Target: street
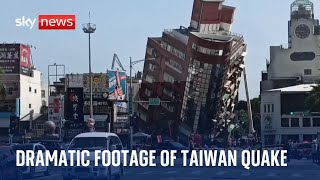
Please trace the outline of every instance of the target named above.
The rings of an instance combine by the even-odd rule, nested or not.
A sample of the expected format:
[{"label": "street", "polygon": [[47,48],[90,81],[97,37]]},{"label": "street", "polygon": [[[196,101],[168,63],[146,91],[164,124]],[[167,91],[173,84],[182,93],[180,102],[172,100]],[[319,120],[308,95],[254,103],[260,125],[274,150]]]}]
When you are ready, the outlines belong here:
[{"label": "street", "polygon": [[[164,167],[126,167],[122,180],[148,179],[157,180],[198,180],[221,179],[237,179],[241,180],[243,179],[247,180],[251,179],[253,180],[260,179],[258,180],[277,179],[281,180],[288,179],[297,179],[301,178],[312,179],[320,179],[320,166],[312,164],[311,160],[292,160],[287,167],[280,168],[268,167],[253,168],[249,170],[246,170],[242,167],[210,167],[212,168],[204,167],[199,167],[195,168],[189,167],[182,167],[181,165],[177,165],[174,167],[162,168]],[[34,179],[38,180],[60,180],[63,178],[57,173],[51,173],[51,175],[47,177],[38,177]]]}]

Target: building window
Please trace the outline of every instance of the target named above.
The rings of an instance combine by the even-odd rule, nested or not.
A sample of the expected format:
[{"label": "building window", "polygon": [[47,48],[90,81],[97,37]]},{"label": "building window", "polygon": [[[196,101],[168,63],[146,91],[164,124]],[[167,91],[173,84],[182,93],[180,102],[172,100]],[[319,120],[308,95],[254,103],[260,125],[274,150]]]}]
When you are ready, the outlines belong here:
[{"label": "building window", "polygon": [[270,113],[270,104],[267,105],[268,111],[266,112]]},{"label": "building window", "polygon": [[45,90],[41,90],[41,98],[45,98]]},{"label": "building window", "polygon": [[264,113],[266,113],[266,105],[264,105]]},{"label": "building window", "polygon": [[170,60],[165,62],[165,64],[178,72],[181,73],[183,69],[182,66],[182,65],[171,59]]},{"label": "building window", "polygon": [[37,89],[34,89],[34,93],[36,94],[37,93]]},{"label": "building window", "polygon": [[169,73],[164,73],[164,81],[172,83],[176,82],[175,81],[174,77],[168,74]]},{"label": "building window", "polygon": [[171,97],[173,97],[173,92],[169,90],[166,88],[164,88],[163,91],[163,93]]},{"label": "building window", "polygon": [[29,86],[29,92],[33,91],[32,90],[31,86],[30,88]]},{"label": "building window", "polygon": [[320,118],[313,118],[313,127],[320,127]]},{"label": "building window", "polygon": [[151,91],[148,89],[146,89],[145,92],[146,95],[150,97],[151,95]]},{"label": "building window", "polygon": [[274,112],[274,104],[271,104],[271,111]]},{"label": "building window", "polygon": [[311,127],[311,122],[310,118],[303,118],[303,127]]},{"label": "building window", "polygon": [[299,118],[291,118],[291,127],[299,127]]},{"label": "building window", "polygon": [[29,104],[29,108],[32,108],[31,104]]},{"label": "building window", "polygon": [[12,95],[13,93],[13,88],[11,87],[9,87],[7,93],[8,95]]},{"label": "building window", "polygon": [[146,76],[145,80],[150,83],[153,83],[154,79],[153,76],[149,75],[146,75]]},{"label": "building window", "polygon": [[289,127],[289,118],[281,118],[281,127]]},{"label": "building window", "polygon": [[156,65],[154,65],[150,63],[149,64],[149,68],[151,71],[155,71],[156,69]]},{"label": "building window", "polygon": [[304,75],[312,75],[312,69],[304,69]]}]

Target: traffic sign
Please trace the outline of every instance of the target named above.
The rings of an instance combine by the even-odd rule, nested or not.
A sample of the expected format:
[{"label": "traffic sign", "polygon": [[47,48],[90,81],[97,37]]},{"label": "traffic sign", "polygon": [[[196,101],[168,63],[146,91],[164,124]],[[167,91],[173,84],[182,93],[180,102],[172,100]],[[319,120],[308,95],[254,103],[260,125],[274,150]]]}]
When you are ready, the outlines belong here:
[{"label": "traffic sign", "polygon": [[149,106],[156,106],[160,105],[160,101],[161,102],[159,98],[149,98]]}]

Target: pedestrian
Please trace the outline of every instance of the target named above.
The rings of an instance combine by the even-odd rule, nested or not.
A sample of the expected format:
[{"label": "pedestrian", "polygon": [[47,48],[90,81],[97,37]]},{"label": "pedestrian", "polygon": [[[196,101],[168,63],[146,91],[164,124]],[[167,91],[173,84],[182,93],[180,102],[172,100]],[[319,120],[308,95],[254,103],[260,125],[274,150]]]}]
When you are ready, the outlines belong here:
[{"label": "pedestrian", "polygon": [[89,118],[86,125],[85,130],[85,132],[95,132],[95,120],[93,118]]}]

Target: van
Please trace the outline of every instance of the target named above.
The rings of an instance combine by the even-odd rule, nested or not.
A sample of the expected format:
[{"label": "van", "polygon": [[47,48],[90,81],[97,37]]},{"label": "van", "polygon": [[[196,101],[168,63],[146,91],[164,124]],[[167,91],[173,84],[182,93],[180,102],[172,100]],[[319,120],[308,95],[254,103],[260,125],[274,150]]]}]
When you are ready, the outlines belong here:
[{"label": "van", "polygon": [[[73,139],[68,147],[68,150],[86,150],[90,151],[90,159],[87,159],[93,162],[95,161],[94,152],[96,150],[107,150],[111,151],[116,150],[123,150],[123,146],[122,143],[117,135],[113,133],[97,132],[89,132],[87,133],[83,133],[78,135]],[[92,163],[87,167],[76,166],[76,165],[72,166],[64,167],[62,171],[63,178],[64,180],[79,179],[89,179],[94,178],[92,179],[101,178],[111,180],[112,177],[115,177],[116,180],[120,179],[123,174],[124,167],[123,166],[123,155],[120,160],[121,164],[120,166],[114,166],[104,167],[100,161],[99,166],[94,166],[94,163]]]}]

